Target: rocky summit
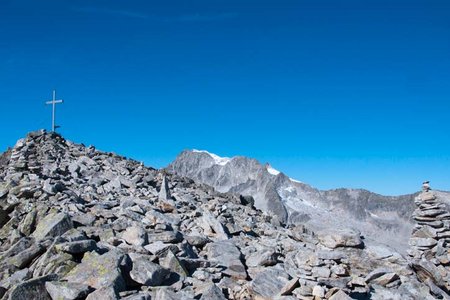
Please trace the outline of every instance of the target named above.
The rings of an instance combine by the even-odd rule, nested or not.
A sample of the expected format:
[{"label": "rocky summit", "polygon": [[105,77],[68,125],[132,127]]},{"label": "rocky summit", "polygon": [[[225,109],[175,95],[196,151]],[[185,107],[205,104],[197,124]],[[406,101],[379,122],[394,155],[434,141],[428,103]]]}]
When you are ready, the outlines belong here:
[{"label": "rocky summit", "polygon": [[383,246],[367,244],[359,232],[341,228],[318,232],[299,222],[285,227],[277,217],[257,209],[250,198],[228,193],[220,193],[208,186],[166,171],[149,168],[136,161],[71,142],[56,134],[40,131],[29,134],[0,158],[0,299],[26,300],[31,299],[122,299],[133,300],[156,299],[282,299],[286,300],[303,299],[449,299],[449,268],[448,207],[440,204],[434,192],[424,192],[417,197],[416,226],[412,235],[409,255],[404,256]]}]

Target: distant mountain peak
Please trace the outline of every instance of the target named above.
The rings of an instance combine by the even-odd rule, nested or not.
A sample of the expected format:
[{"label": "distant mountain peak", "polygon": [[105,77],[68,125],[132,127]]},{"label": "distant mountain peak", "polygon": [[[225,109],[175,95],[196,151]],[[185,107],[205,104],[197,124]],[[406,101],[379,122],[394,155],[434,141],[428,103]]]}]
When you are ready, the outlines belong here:
[{"label": "distant mountain peak", "polygon": [[[276,215],[282,223],[293,224],[308,222],[310,226],[318,228],[351,227],[359,229],[370,238],[371,237],[378,241],[395,244],[399,250],[407,246],[407,233],[412,229],[411,216],[414,206],[413,199],[415,195],[407,195],[396,197],[382,196],[372,192],[358,189],[347,189],[343,188],[326,191],[322,191],[300,181],[288,177],[282,172],[274,168],[268,163],[263,164],[254,159],[242,156],[228,157],[222,157],[204,150],[188,150],[181,153],[168,167],[168,171],[190,178],[199,183],[210,185],[220,192],[228,192],[254,197],[256,207],[272,215]],[[392,239],[393,233],[406,238],[402,239]]]}]

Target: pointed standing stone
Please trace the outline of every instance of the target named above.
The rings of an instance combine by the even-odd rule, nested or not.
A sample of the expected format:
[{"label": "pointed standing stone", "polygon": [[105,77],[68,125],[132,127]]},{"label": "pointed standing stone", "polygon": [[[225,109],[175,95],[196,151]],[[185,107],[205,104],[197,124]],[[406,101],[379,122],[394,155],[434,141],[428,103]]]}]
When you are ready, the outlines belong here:
[{"label": "pointed standing stone", "polygon": [[159,200],[166,201],[171,200],[171,195],[168,183],[166,176],[164,176],[162,181],[161,188],[159,194]]}]

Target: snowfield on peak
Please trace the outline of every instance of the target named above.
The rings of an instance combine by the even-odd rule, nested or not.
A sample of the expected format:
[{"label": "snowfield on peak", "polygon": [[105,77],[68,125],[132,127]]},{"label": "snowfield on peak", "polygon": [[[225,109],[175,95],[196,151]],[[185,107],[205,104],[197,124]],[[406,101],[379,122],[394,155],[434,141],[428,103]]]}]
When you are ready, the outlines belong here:
[{"label": "snowfield on peak", "polygon": [[275,169],[270,166],[269,167],[268,165],[267,170],[271,175],[273,175],[278,176],[276,175],[280,174],[280,171],[279,171]]},{"label": "snowfield on peak", "polygon": [[224,166],[225,165],[229,162],[231,161],[231,159],[227,157],[221,157],[215,154],[209,152],[205,150],[198,150],[194,149],[193,152],[198,153],[203,153],[207,154],[214,159],[215,163],[218,165]]}]

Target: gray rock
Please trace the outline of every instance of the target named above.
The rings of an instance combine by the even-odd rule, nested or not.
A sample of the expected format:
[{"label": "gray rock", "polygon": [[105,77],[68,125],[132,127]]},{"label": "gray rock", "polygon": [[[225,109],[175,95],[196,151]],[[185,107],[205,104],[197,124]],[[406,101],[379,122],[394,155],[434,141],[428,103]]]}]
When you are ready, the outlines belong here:
[{"label": "gray rock", "polygon": [[157,233],[151,233],[147,234],[147,238],[149,243],[159,242],[158,241],[166,243],[178,243],[182,241],[183,239],[183,235],[178,231],[163,231],[165,232]]},{"label": "gray rock", "polygon": [[151,300],[151,293],[147,292],[142,292],[140,293],[139,293],[119,298],[122,300]]},{"label": "gray rock", "polygon": [[74,300],[86,297],[92,290],[88,285],[68,282],[49,281],[45,283],[46,290],[51,297],[51,299],[64,300]]},{"label": "gray rock", "polygon": [[178,300],[183,299],[173,291],[166,288],[159,288],[155,290],[154,297],[152,297],[152,300]]},{"label": "gray rock", "polygon": [[312,292],[312,296],[320,298],[324,298],[325,296],[325,289],[321,286],[317,286],[319,285],[315,286],[314,287]]},{"label": "gray rock", "polygon": [[387,273],[371,281],[372,284],[377,284],[385,287],[386,286],[390,283],[400,278],[399,277],[396,273]]},{"label": "gray rock", "polygon": [[66,252],[72,254],[81,254],[87,252],[89,252],[95,250],[97,246],[95,241],[93,240],[84,240],[80,241],[68,242],[56,245],[56,250]]},{"label": "gray rock", "polygon": [[220,239],[225,240],[229,238],[229,236],[225,228],[222,223],[215,218],[211,213],[207,211],[203,211],[203,216],[201,219],[202,223],[200,224],[204,230],[206,234],[214,237]]},{"label": "gray rock", "polygon": [[72,221],[68,215],[64,213],[52,213],[47,215],[44,219],[40,220],[35,230],[32,235],[36,240],[42,240],[51,237],[55,237],[61,235],[73,227]]},{"label": "gray rock", "polygon": [[437,286],[441,288],[445,288],[445,282],[442,276],[439,271],[434,264],[426,260],[419,260],[421,261],[417,261],[411,262],[411,266],[416,272],[417,276],[421,282],[426,282],[428,278],[429,279]]},{"label": "gray rock", "polygon": [[323,232],[319,233],[318,238],[321,244],[327,247],[332,249],[340,247],[359,247],[362,245],[362,241],[358,232],[349,230],[337,230],[333,231],[329,230],[331,231]]},{"label": "gray rock", "polygon": [[56,279],[56,275],[49,275],[42,277],[34,278],[25,282],[21,283],[14,288],[9,295],[9,300],[31,300],[29,299],[38,300],[53,300],[47,292],[45,285],[47,281],[51,281]]},{"label": "gray rock", "polygon": [[[35,229],[36,222],[37,212],[34,208],[32,211],[28,213],[24,219],[20,224],[18,228],[24,235],[29,236]],[[1,216],[0,218],[1,220]]]},{"label": "gray rock", "polygon": [[193,246],[200,247],[200,248],[207,244],[207,243],[211,241],[206,237],[197,235],[194,235],[190,236],[185,236],[186,241],[191,245]]},{"label": "gray rock", "polygon": [[182,263],[173,252],[169,249],[170,250],[167,250],[164,257],[160,258],[159,262],[160,266],[174,273],[178,274],[180,278],[184,279],[188,276],[188,272]]},{"label": "gray rock", "polygon": [[127,228],[125,232],[122,234],[122,238],[129,244],[136,246],[145,246],[148,242],[147,238],[147,234],[143,228],[141,227],[136,226],[132,226],[132,227]]},{"label": "gray rock", "polygon": [[275,249],[263,249],[265,250],[255,252],[250,254],[246,259],[246,264],[248,267],[267,266],[272,266],[276,264],[277,264],[277,259],[278,255],[275,251]]},{"label": "gray rock", "polygon": [[341,290],[340,290],[337,292],[328,299],[331,300],[352,300],[352,298],[346,294],[346,293]]},{"label": "gray rock", "polygon": [[133,265],[132,269],[130,273],[131,278],[136,282],[143,285],[150,286],[156,286],[160,285],[166,278],[169,273],[167,269],[162,268],[161,266],[157,264],[152,262],[149,256],[143,255],[134,255],[130,257],[132,258]]},{"label": "gray rock", "polygon": [[289,281],[289,275],[282,269],[278,267],[268,267],[256,275],[256,276],[251,283],[250,288],[255,297],[257,298],[259,297],[263,299],[272,299],[276,296],[280,294],[285,286]]},{"label": "gray rock", "polygon": [[390,273],[391,271],[390,269],[382,268],[377,268],[366,275],[365,280],[368,284],[369,283],[375,279],[376,279],[386,274],[386,273]]},{"label": "gray rock", "polygon": [[82,262],[67,274],[63,279],[69,282],[76,283],[85,284],[98,289],[105,287],[111,287],[117,292],[125,290],[125,283],[121,273],[120,266],[121,260],[123,259],[123,255],[113,251],[111,251],[101,255],[91,252],[85,253]]},{"label": "gray rock", "polygon": [[165,175],[163,178],[160,190],[158,197],[159,197],[159,200],[166,201],[171,200],[172,197],[170,191],[168,181]]},{"label": "gray rock", "polygon": [[226,300],[226,298],[223,294],[221,290],[217,285],[213,284],[209,284],[206,288],[204,288],[202,292],[202,297],[201,295],[200,300]]},{"label": "gray rock", "polygon": [[111,287],[103,287],[105,288],[100,288],[96,290],[87,296],[86,300],[100,300],[98,299],[105,300],[119,300],[119,296],[115,289]]},{"label": "gray rock", "polygon": [[420,247],[427,247],[431,248],[437,245],[437,241],[435,239],[431,238],[411,238],[410,240],[410,244],[411,246]]},{"label": "gray rock", "polygon": [[22,269],[30,264],[32,261],[34,259],[40,255],[44,252],[45,252],[45,248],[40,245],[32,245],[31,247],[8,259],[8,263],[13,265],[20,269]]},{"label": "gray rock", "polygon": [[212,261],[216,262],[220,265],[226,268],[223,273],[237,279],[247,279],[247,274],[246,270],[241,260],[241,253],[239,249],[231,242],[227,241],[218,241],[220,242],[209,243],[205,248],[208,259]]}]

